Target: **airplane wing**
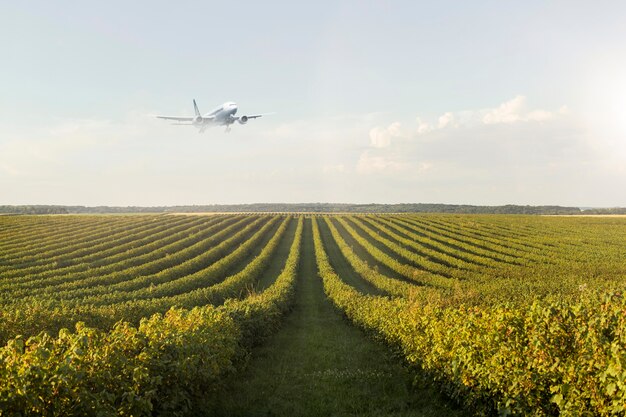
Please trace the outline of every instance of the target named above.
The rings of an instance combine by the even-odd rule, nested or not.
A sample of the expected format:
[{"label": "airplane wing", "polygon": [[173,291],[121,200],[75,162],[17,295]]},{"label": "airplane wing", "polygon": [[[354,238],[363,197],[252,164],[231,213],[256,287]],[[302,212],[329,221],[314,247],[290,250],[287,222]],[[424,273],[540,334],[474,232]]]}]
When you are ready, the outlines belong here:
[{"label": "airplane wing", "polygon": [[264,113],[252,115],[249,115],[234,117],[234,119],[239,120],[245,117],[245,120],[253,119],[261,117],[267,115],[275,114],[274,112],[270,112],[268,113]]},{"label": "airplane wing", "polygon": [[161,116],[157,116],[155,117],[168,120],[183,121],[191,122],[195,119],[192,117],[179,117]]}]

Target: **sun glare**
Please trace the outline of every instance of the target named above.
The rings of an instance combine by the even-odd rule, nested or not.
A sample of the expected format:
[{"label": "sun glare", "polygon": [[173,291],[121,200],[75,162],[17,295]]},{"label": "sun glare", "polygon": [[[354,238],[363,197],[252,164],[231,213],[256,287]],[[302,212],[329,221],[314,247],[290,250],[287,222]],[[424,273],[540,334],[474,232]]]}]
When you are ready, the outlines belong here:
[{"label": "sun glare", "polygon": [[586,95],[585,116],[590,131],[609,148],[613,156],[626,161],[626,65],[606,65],[603,69],[594,74]]}]

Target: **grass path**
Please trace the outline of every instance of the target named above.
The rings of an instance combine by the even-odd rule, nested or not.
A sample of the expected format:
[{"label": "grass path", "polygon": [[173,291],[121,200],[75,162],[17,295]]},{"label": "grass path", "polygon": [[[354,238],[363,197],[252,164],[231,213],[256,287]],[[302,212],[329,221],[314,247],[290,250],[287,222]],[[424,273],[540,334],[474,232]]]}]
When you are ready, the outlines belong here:
[{"label": "grass path", "polygon": [[373,341],[360,330],[349,323],[333,306],[324,294],[321,279],[317,276],[312,237],[311,222],[307,219],[304,229],[302,255],[293,311],[285,319],[282,328],[261,346],[253,351],[252,358],[246,370],[234,379],[213,410],[206,410],[209,415],[237,416],[452,416],[461,414],[450,409],[450,405],[429,390],[417,391],[412,387],[412,378],[396,357],[392,357],[388,348]]}]

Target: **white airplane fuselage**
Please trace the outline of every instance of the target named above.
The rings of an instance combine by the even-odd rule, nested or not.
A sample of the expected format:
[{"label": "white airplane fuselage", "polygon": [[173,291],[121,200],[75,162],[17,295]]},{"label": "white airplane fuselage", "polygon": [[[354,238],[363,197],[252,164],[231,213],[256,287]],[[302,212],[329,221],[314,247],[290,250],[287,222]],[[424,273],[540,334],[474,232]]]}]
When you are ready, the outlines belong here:
[{"label": "white airplane fuselage", "polygon": [[194,120],[193,124],[199,127],[209,125],[215,125],[228,126],[234,123],[237,119],[234,118],[234,116],[237,112],[238,108],[237,104],[233,102],[226,102],[221,106],[206,114],[201,119],[197,117]]},{"label": "white airplane fuselage", "polygon": [[230,131],[230,125],[236,122],[242,125],[246,124],[251,119],[255,119],[263,116],[263,114],[259,114],[235,116],[238,110],[237,104],[233,102],[227,102],[210,112],[203,115],[200,112],[194,98],[193,103],[195,116],[190,117],[186,116],[182,117],[178,116],[155,116],[158,118],[168,120],[175,121],[177,125],[190,125],[199,129],[199,132],[203,132],[207,128],[211,126],[226,126],[226,131]]}]

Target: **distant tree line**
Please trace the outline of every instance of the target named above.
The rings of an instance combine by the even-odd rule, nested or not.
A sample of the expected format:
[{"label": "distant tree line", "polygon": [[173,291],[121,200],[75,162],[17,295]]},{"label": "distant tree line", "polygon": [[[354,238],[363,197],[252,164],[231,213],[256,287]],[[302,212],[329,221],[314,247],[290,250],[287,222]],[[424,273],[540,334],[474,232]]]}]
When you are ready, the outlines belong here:
[{"label": "distant tree line", "polygon": [[70,213],[67,208],[63,206],[43,205],[4,205],[0,207],[0,214],[68,214]]},{"label": "distant tree line", "polygon": [[515,205],[489,206],[417,203],[413,204],[349,204],[327,203],[302,203],[298,204],[276,203],[254,203],[256,204],[210,205],[157,206],[151,207],[129,206],[125,207],[99,206],[90,207],[82,206],[38,205],[8,205],[0,206],[0,214],[73,214],[122,213],[215,212],[290,212],[299,213],[303,212],[322,213],[447,213],[470,214],[522,214],[545,215],[602,214],[626,214],[626,208],[587,208],[583,209],[576,207]]},{"label": "distant tree line", "polygon": [[599,208],[585,209],[582,214],[597,215],[608,215],[613,214],[626,215],[626,208],[624,207],[617,207],[613,208]]}]

